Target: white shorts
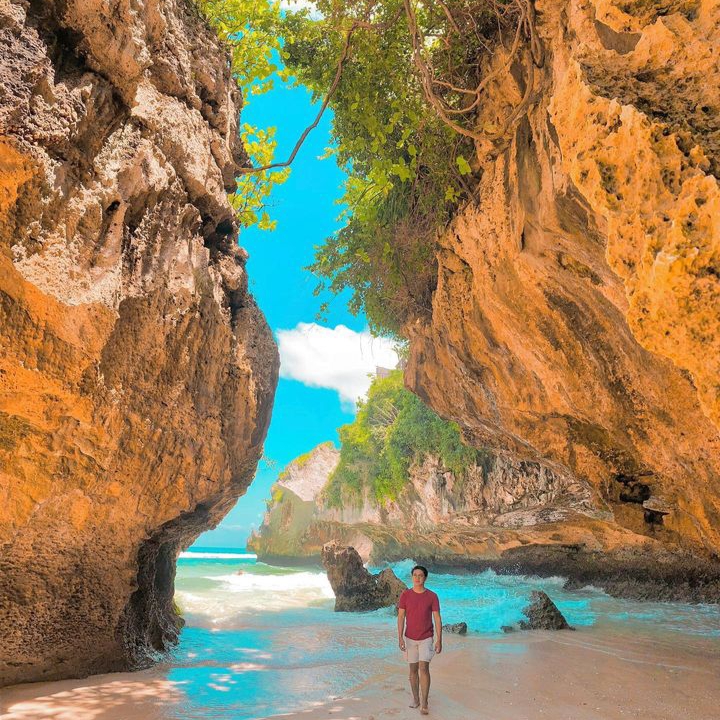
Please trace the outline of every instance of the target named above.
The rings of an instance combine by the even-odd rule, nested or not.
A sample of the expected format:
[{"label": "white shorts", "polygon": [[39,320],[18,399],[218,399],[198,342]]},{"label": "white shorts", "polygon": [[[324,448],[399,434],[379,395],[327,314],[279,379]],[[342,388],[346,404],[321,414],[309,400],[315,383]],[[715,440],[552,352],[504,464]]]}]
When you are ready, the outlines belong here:
[{"label": "white shorts", "polygon": [[411,639],[406,636],[404,638],[406,647],[405,656],[408,663],[416,663],[420,661],[426,662],[430,662],[435,653],[433,639],[432,637],[427,638],[419,641]]}]

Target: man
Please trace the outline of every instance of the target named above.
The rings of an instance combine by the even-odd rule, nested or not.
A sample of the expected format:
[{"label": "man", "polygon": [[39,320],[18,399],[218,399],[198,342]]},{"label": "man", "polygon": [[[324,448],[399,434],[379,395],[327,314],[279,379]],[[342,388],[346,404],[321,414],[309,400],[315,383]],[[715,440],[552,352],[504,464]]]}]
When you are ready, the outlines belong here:
[{"label": "man", "polygon": [[[412,588],[406,590],[401,594],[398,605],[398,617],[397,621],[399,648],[405,653],[409,666],[409,677],[413,700],[412,708],[420,707],[421,714],[428,715],[428,699],[430,684],[429,664],[434,654],[442,652],[442,624],[438,596],[424,586],[429,571],[420,565],[414,567],[411,574],[413,583]],[[433,635],[435,631],[436,639],[433,645]]]}]

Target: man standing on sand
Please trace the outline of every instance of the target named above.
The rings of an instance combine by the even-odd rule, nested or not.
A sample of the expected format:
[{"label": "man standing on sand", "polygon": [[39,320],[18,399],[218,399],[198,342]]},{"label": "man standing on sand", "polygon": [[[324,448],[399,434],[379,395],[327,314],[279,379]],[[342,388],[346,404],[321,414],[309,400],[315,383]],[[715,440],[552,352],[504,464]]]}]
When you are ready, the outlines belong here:
[{"label": "man standing on sand", "polygon": [[[409,679],[414,702],[410,707],[419,708],[422,715],[429,715],[428,700],[430,684],[429,664],[434,654],[442,652],[442,624],[438,596],[432,591],[424,587],[428,573],[427,569],[418,565],[413,568],[412,573],[413,586],[402,593],[399,600],[397,621],[399,648],[405,653],[409,666]],[[433,644],[433,623],[437,638]]]}]

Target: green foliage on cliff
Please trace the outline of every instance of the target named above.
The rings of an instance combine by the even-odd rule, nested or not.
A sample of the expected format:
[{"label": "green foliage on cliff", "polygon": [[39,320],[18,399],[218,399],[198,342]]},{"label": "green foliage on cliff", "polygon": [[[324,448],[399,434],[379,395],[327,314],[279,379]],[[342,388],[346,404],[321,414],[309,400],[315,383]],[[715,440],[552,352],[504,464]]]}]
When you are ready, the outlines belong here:
[{"label": "green foliage on cliff", "polygon": [[347,504],[361,504],[366,489],[377,502],[397,498],[408,480],[408,473],[412,463],[419,463],[429,454],[438,456],[442,464],[461,479],[468,467],[481,462],[481,453],[463,444],[457,424],[442,419],[425,405],[418,397],[404,388],[402,372],[396,369],[387,378],[376,378],[370,387],[367,400],[359,402],[357,416],[353,422],[340,428],[339,433],[341,442],[340,461],[322,492],[327,503],[330,507],[341,507]]},{"label": "green foliage on cliff", "polygon": [[[478,114],[488,82],[511,67],[530,63],[543,64],[535,27],[533,0],[316,0],[312,16],[307,10],[283,10],[272,0],[195,0],[222,39],[232,47],[232,69],[246,97],[269,90],[275,72],[287,80],[290,74],[312,90],[316,100],[329,98],[333,113],[332,145],[328,151],[348,175],[341,201],[344,227],[318,247],[312,269],[320,281],[315,294],[327,287],[337,294],[349,289],[351,312],[365,311],[374,334],[401,335],[406,322],[428,316],[437,279],[436,238],[462,203],[471,198],[476,181],[473,177],[477,140],[504,141],[532,99],[533,73],[527,74],[525,97],[513,107],[512,100],[504,101],[497,118],[478,125]],[[235,202],[241,223],[274,227],[263,207],[273,185],[286,180],[287,168],[240,176]],[[243,134],[255,167],[269,164],[274,150],[273,132],[245,126]],[[502,48],[503,62],[490,71],[496,49]]]},{"label": "green foliage on cliff", "polygon": [[[315,448],[312,450],[302,454],[293,460],[292,464],[299,469],[303,468],[307,463],[313,455],[318,448]],[[322,447],[322,445],[330,444],[332,443],[324,443],[317,447]]]},{"label": "green foliage on cliff", "polygon": [[[381,2],[318,0],[322,19],[311,21],[302,16],[288,16],[285,25],[289,32],[283,55],[290,69],[320,98],[329,87],[350,28],[359,24],[352,33],[350,56],[330,105],[334,112],[332,153],[348,175],[342,199],[344,227],[318,247],[312,270],[320,280],[317,293],[327,286],[335,293],[351,290],[350,309],[356,313],[364,309],[374,333],[398,335],[407,320],[428,315],[436,282],[435,237],[469,193],[473,141],[450,128],[427,103],[412,57],[412,41],[402,0],[385,0]],[[490,18],[485,3],[451,2],[446,6],[432,3],[417,4],[417,17],[434,63],[451,70],[450,78],[459,85],[475,82],[479,48],[452,28],[451,23],[466,25],[465,18],[472,9],[473,38],[481,36]],[[454,12],[454,20],[449,19],[444,6]]]},{"label": "green foliage on cliff", "polygon": [[[197,7],[230,51],[232,74],[241,90],[246,105],[255,96],[269,91],[273,86],[275,75],[287,80],[287,71],[280,64],[282,15],[279,4],[266,0],[195,0]],[[272,230],[276,224],[269,216],[266,206],[274,187],[285,182],[290,174],[290,168],[285,168],[240,175],[237,179],[237,189],[230,199],[241,227],[257,226],[261,229]],[[239,128],[243,143],[252,167],[262,167],[272,162],[276,145],[274,127],[261,128],[245,123]]]},{"label": "green foliage on cliff", "polygon": [[300,455],[290,462],[278,475],[278,480],[282,481],[288,478],[290,473],[290,468],[302,469],[319,449],[326,446],[330,447],[334,447],[332,441],[326,441],[309,451]]}]

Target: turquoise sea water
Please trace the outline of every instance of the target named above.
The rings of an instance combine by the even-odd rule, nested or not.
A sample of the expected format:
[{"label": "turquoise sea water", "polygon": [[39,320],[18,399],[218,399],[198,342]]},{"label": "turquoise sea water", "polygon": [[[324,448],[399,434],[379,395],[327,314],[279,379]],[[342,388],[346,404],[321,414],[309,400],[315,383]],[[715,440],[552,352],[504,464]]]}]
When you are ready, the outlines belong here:
[{"label": "turquoise sea water", "polygon": [[[179,683],[187,699],[174,715],[179,720],[195,718],[222,718],[226,720],[247,720],[297,710],[330,700],[368,679],[384,661],[397,660],[395,616],[391,608],[363,614],[333,613],[333,593],[321,568],[280,568],[258,563],[253,555],[237,549],[196,549],[180,556],[176,581],[176,596],[187,622],[166,677]],[[565,592],[562,578],[539,579],[522,576],[501,576],[490,571],[479,574],[453,575],[431,573],[427,585],[440,595],[443,622],[468,622],[469,638],[451,641],[472,642],[472,637],[501,637],[500,625],[518,623],[531,589],[545,589],[572,625],[605,633],[652,640],[671,648],[677,643],[687,647],[711,637],[720,638],[720,607],[674,603],[640,603],[615,599],[590,587],[578,592]],[[390,565],[399,577],[408,582],[412,560]],[[501,646],[504,651],[521,651],[522,644]]]}]

